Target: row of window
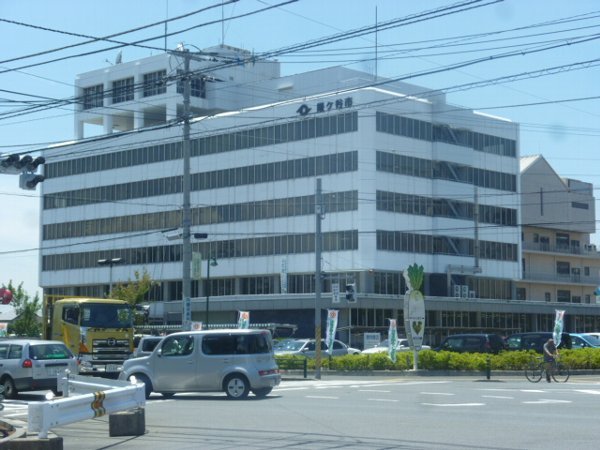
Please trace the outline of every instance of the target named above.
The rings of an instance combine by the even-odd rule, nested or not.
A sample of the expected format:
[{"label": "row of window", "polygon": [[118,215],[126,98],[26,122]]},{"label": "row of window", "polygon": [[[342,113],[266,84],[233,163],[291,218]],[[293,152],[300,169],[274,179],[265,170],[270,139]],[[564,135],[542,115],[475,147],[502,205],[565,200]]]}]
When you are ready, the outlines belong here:
[{"label": "row of window", "polygon": [[[315,214],[315,199],[314,195],[294,197],[205,207],[191,208],[191,226],[198,226],[221,223],[257,220]],[[134,232],[171,228],[180,226],[182,222],[181,210],[179,210],[78,221],[49,224],[43,226],[43,240],[59,239],[121,233]],[[358,210],[358,191],[347,191],[322,194],[322,203],[325,211],[330,213],[354,210]]]},{"label": "row of window", "polygon": [[[474,205],[473,203],[441,198],[435,198],[398,193],[383,191],[377,191],[376,196],[377,210],[387,211],[398,213],[421,215],[432,217],[444,217],[467,220],[472,220],[474,217]],[[478,208],[479,210],[479,222],[508,226],[517,226],[517,210],[513,209],[480,204]]]},{"label": "row of window", "polygon": [[[475,252],[475,243],[474,239],[452,237],[448,236],[436,236],[406,232],[377,230],[377,250],[389,251],[431,254],[443,254],[455,256],[473,257]],[[516,244],[487,241],[479,241],[479,257],[483,259],[488,259],[506,261],[517,261],[517,252],[518,248]]]},{"label": "row of window", "polygon": [[[228,240],[206,243],[192,243],[192,249],[203,254],[213,256],[218,259],[239,257],[243,258],[265,256],[307,253],[315,253],[315,234],[311,233],[301,234],[274,236]],[[179,262],[182,258],[182,250],[181,245],[165,245],[159,246],[62,254],[46,255],[42,257],[42,271],[69,270],[97,267],[99,259],[122,258],[127,264],[138,265],[144,265],[158,263]],[[322,251],[345,251],[358,249],[358,230],[347,230],[322,234]]]},{"label": "row of window", "polygon": [[[353,112],[300,119],[276,125],[252,128],[246,130],[230,133],[217,134],[210,136],[190,140],[190,152],[192,157],[210,154],[241,150],[332,135],[354,132],[358,130],[358,112]],[[153,163],[182,158],[181,142],[154,145],[87,157],[45,164],[44,171],[45,178],[53,178]]]},{"label": "row of window", "polygon": [[[256,165],[225,169],[209,172],[191,174],[191,190],[196,191],[222,188],[254,184],[356,171],[358,167],[358,156],[357,151],[291,160],[281,161]],[[106,202],[110,202],[180,193],[182,192],[182,176],[137,181],[134,182],[61,192],[44,195],[43,208],[48,209],[61,208]]]},{"label": "row of window", "polygon": [[499,155],[512,157],[516,157],[516,141],[491,135],[471,131],[464,129],[453,128],[446,124],[434,124],[420,120],[381,112],[376,112],[376,131],[417,139],[433,142],[442,142],[454,145],[471,148],[477,151]]},{"label": "row of window", "polygon": [[398,174],[433,179],[440,179],[463,183],[472,184],[479,187],[516,192],[517,177],[513,174],[482,169],[463,165],[446,161],[436,161],[385,152],[377,150],[376,159],[377,170]]}]

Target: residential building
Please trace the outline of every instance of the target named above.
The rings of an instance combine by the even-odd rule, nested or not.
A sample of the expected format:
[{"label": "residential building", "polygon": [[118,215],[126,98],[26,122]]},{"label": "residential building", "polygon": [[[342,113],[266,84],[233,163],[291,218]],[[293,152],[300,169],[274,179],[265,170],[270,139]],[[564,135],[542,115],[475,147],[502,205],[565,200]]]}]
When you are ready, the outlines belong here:
[{"label": "residential building", "polygon": [[[191,91],[191,231],[207,237],[191,242],[196,261],[192,289],[192,320],[214,323],[235,323],[238,310],[251,311],[251,322],[294,323],[299,337],[313,334],[315,310],[340,309],[341,338],[359,343],[364,331],[386,331],[389,317],[402,320],[403,298],[406,288],[402,273],[414,263],[424,266],[428,341],[433,343],[450,332],[487,329],[504,333],[541,327],[554,315],[550,304],[515,300],[521,269],[518,123],[448,104],[442,92],[339,67],[281,77],[277,60],[264,61],[243,50],[221,45],[194,55],[190,63]],[[82,99],[75,114],[76,143],[47,149],[42,203],[41,282],[45,295],[106,295],[109,285],[133,279],[134,273],[145,270],[159,283],[150,295],[150,318],[159,323],[180,323],[182,306],[182,243],[164,231],[182,226],[182,116],[184,109],[181,83],[183,56],[167,53],[79,75],[75,96]],[[322,236],[322,304],[315,305],[316,236]],[[346,284],[355,286],[358,301],[349,304],[343,296]],[[317,180],[322,182],[322,202],[316,215]],[[98,266],[98,261],[120,258],[120,265]],[[95,127],[101,127],[101,136],[92,136]]]}]

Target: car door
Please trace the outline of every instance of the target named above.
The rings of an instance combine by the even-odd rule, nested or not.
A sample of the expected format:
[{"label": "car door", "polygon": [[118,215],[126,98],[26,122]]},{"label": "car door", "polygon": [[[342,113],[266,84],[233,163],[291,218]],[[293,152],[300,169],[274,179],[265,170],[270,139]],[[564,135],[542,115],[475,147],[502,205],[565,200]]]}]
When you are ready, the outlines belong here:
[{"label": "car door", "polygon": [[335,356],[340,356],[347,355],[348,351],[346,345],[340,341],[335,340],[333,344],[333,350],[332,355]]},{"label": "car door", "polygon": [[206,391],[220,391],[223,377],[235,363],[243,359],[245,355],[236,355],[238,345],[243,344],[244,335],[224,334],[211,334],[202,336],[201,343],[201,352],[199,356],[198,373],[198,378],[199,390]]},{"label": "car door", "polygon": [[152,381],[155,392],[184,391],[182,392],[198,390],[197,363],[196,348],[193,335],[172,335],[164,338],[161,344],[160,351],[152,354],[154,379]]}]

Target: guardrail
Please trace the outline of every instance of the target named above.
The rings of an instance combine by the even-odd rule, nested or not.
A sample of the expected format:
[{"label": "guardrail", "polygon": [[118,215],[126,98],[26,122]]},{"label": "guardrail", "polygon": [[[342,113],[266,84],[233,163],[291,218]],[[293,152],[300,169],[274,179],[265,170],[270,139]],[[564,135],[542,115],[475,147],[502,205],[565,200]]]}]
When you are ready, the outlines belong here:
[{"label": "guardrail", "polygon": [[38,433],[38,438],[47,439],[49,428],[58,427],[80,421],[99,417],[116,412],[128,410],[145,406],[145,389],[143,383],[133,384],[128,381],[115,380],[77,375],[65,374],[58,377],[58,390],[63,392],[64,397],[59,399],[50,399],[43,402],[30,404],[28,410],[28,433]]}]

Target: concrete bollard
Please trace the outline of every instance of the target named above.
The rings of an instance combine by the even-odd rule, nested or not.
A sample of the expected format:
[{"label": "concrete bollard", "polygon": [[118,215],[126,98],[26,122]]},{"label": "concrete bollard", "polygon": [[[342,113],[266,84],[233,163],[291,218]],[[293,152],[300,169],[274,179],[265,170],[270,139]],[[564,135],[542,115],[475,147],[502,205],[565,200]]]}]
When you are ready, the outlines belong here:
[{"label": "concrete bollard", "polygon": [[109,415],[109,437],[122,436],[139,436],[145,434],[145,412],[144,408],[138,408],[133,410],[117,412]]}]

